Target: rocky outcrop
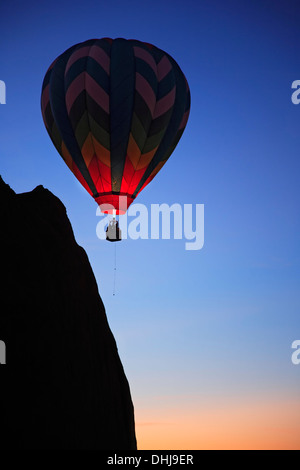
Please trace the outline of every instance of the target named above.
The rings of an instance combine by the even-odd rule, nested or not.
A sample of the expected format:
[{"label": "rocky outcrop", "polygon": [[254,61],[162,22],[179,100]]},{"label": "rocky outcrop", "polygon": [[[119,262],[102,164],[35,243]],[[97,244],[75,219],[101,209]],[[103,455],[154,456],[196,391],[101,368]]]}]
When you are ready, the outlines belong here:
[{"label": "rocky outcrop", "polygon": [[108,324],[105,311],[89,261],[84,249],[77,244],[64,206],[58,198],[40,185],[30,193],[17,194],[1,180],[0,184],[1,212],[1,227],[0,240],[1,260],[0,339],[6,343],[7,365],[0,367],[0,416],[1,423],[0,449],[88,449],[103,450],[136,449],[133,408],[128,384],[118,354],[116,344]]}]

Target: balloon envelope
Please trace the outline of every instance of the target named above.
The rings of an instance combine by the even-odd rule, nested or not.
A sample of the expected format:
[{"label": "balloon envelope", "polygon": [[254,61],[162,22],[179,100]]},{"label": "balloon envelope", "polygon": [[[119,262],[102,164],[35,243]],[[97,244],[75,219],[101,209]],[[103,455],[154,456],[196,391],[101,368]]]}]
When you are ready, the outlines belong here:
[{"label": "balloon envelope", "polygon": [[42,114],[46,128],[56,148],[70,169],[85,188],[100,206],[103,212],[112,213],[113,208],[118,215],[124,213],[139,193],[154,177],[166,162],[175,148],[183,132],[187,122],[190,108],[190,94],[187,82],[179,66],[171,56],[151,44],[133,40],[103,38],[90,40],[73,46],[62,54],[51,64],[44,78],[41,101]]}]

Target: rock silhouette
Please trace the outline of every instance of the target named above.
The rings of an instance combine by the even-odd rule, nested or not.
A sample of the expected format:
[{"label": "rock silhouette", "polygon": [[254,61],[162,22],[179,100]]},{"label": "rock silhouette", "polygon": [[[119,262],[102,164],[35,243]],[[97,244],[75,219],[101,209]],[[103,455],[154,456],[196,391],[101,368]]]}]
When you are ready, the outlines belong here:
[{"label": "rock silhouette", "polygon": [[128,384],[106,316],[105,311],[89,261],[84,249],[77,244],[63,203],[49,191],[39,186],[29,193],[17,194],[0,178],[1,217],[0,243],[1,257],[1,286],[0,339],[6,343],[7,365],[0,367],[0,449],[61,449],[132,450],[136,449],[133,407]]}]

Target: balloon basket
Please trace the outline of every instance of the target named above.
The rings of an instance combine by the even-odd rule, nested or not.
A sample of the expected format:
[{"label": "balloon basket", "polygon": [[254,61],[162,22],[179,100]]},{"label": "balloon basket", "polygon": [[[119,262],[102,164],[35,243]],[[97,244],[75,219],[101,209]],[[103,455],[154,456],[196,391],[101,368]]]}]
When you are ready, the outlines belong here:
[{"label": "balloon basket", "polygon": [[122,239],[122,233],[118,225],[118,222],[113,219],[109,224],[106,230],[106,240],[110,242],[114,242],[121,241]]}]

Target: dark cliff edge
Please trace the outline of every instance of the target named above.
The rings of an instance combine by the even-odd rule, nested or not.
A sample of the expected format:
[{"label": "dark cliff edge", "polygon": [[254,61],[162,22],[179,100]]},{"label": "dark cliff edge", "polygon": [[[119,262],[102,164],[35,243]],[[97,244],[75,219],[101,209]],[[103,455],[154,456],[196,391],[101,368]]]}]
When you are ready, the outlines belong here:
[{"label": "dark cliff edge", "polygon": [[0,449],[67,449],[130,450],[136,449],[133,407],[128,384],[118,353],[115,341],[108,324],[105,311],[89,261],[84,249],[77,244],[63,203],[49,191],[40,186],[28,193],[18,195],[0,179],[1,217],[0,241],[1,259],[0,339],[6,343],[6,365],[0,367]]}]

